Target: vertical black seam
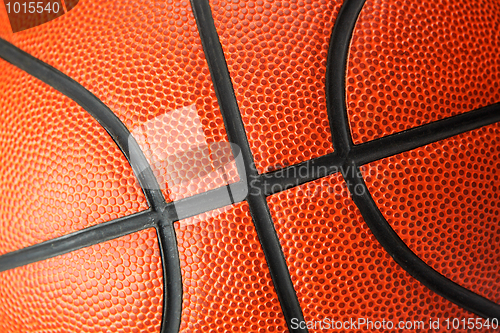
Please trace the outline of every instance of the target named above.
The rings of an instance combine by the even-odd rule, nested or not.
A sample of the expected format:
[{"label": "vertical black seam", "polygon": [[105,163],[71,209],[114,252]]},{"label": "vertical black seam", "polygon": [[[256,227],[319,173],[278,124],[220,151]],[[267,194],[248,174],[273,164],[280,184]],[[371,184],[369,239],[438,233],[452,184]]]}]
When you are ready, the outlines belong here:
[{"label": "vertical black seam", "polygon": [[175,230],[173,224],[168,220],[163,219],[159,221],[157,228],[158,240],[160,247],[164,273],[163,278],[164,290],[162,323],[161,324],[161,333],[175,333],[179,332],[180,328],[182,313],[183,293],[182,274],[180,265],[180,261]]},{"label": "vertical black seam", "polygon": [[274,225],[264,193],[258,185],[259,176],[254,164],[253,155],[251,151],[238,105],[236,99],[224,55],[215,26],[208,0],[191,0],[193,11],[197,24],[205,55],[212,78],[215,91],[225,126],[229,141],[237,145],[242,155],[245,169],[247,184],[252,184],[248,194],[247,199],[253,222],[267,262],[274,286],[279,299],[282,310],[290,332],[307,332],[307,329],[296,328],[291,319],[303,322],[304,318],[288,269],[286,261]]},{"label": "vertical black seam", "polygon": [[354,145],[350,134],[346,109],[345,80],[348,57],[351,38],[360,12],[364,4],[365,0],[346,0],[343,4],[336,19],[331,35],[327,59],[326,71],[325,88],[327,110],[334,149],[336,154],[345,159]]},{"label": "vertical black seam", "polygon": [[[349,159],[354,160],[358,166],[408,151],[482,127],[493,124],[500,121],[500,102],[486,107],[417,127],[365,143],[353,147],[349,154]],[[18,250],[0,255],[0,271],[3,271],[66,253],[154,226],[157,220],[156,213],[152,211],[144,211],[139,213],[109,221]],[[340,168],[344,162],[337,154],[327,154],[292,166],[259,175],[261,187],[266,197],[273,194],[340,172]],[[172,202],[167,203],[164,214],[173,222],[190,217],[235,203],[244,201],[246,194],[244,181],[211,190]],[[229,202],[225,195],[230,190],[232,195]]]},{"label": "vertical black seam", "polygon": [[[327,107],[335,150],[345,159],[341,171],[354,202],[360,211],[365,221],[378,241],[400,266],[416,279],[433,291],[454,303],[485,318],[500,318],[500,306],[446,278],[424,262],[414,253],[406,245],[389,224],[373,200],[364,181],[354,158],[361,159],[363,155],[357,152],[362,151],[369,156],[370,146],[376,146],[380,141],[357,148],[353,145],[345,100],[346,96],[345,79],[350,43],[354,29],[365,0],[346,0],[343,5],[336,20],[332,34],[327,63],[326,91]],[[436,124],[430,124],[420,133],[421,128],[412,131],[418,141],[427,142],[421,137],[426,134],[436,140],[461,130],[457,128],[443,130],[443,124],[448,125],[444,121]],[[489,122],[483,120],[495,118],[494,113],[498,110],[498,106],[493,106],[482,111],[488,116],[481,119],[469,119],[470,115],[464,115],[455,119],[461,120],[463,125],[463,119],[477,121],[472,127]],[[407,142],[413,139],[402,132],[394,143],[412,146]],[[431,133],[438,128],[447,133]],[[397,149],[392,143],[388,149]]]},{"label": "vertical black seam", "polygon": [[164,302],[162,322],[163,333],[175,333],[179,331],[182,306],[174,298],[182,297],[182,287],[178,290],[172,289],[182,284],[180,269],[179,253],[176,247],[175,231],[172,222],[164,212],[167,205],[158,183],[148,162],[138,144],[126,127],[114,113],[98,98],[76,81],[63,73],[4,40],[0,38],[0,57],[6,61],[45,83],[74,101],[92,116],[107,132],[115,142],[129,162],[153,212],[159,214],[156,226],[157,232],[163,238],[161,243],[164,278],[168,281],[164,287]]}]

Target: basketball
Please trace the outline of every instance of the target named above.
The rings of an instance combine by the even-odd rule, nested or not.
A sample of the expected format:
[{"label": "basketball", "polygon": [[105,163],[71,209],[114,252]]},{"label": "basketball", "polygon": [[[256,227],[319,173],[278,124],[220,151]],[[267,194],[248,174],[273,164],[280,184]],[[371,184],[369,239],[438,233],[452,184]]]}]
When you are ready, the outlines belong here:
[{"label": "basketball", "polygon": [[218,332],[498,332],[500,316],[500,3],[496,0],[303,0],[283,1],[261,0],[135,0],[0,0],[0,305],[0,332],[155,332],[159,333]]}]

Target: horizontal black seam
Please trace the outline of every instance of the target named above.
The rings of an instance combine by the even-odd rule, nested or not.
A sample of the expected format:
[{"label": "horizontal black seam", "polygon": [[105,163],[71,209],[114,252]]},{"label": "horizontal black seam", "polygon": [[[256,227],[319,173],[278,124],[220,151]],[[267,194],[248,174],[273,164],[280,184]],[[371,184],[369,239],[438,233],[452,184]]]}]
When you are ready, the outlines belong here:
[{"label": "horizontal black seam", "polygon": [[353,146],[348,158],[355,160],[358,165],[362,165],[414,149],[483,127],[500,121],[500,103],[496,103],[485,107],[423,125],[398,133],[387,136],[368,142]]},{"label": "horizontal black seam", "polygon": [[[155,226],[163,216],[167,216],[167,220],[163,220],[163,225],[183,219],[191,217],[236,203],[244,201],[246,194],[246,185],[240,182],[231,185],[234,197],[232,202],[228,200],[228,186],[223,187],[208,191],[174,202],[167,203],[163,214],[148,210],[124,217],[105,222],[40,243],[7,253],[0,256],[0,271],[3,271],[70,252],[105,241],[117,238],[132,233]],[[48,251],[53,248],[53,252]]]},{"label": "horizontal black seam", "polygon": [[106,222],[47,241],[15,251],[4,254],[0,256],[0,271],[4,271],[71,252],[83,248],[113,239],[145,229],[155,227],[158,220],[158,213],[148,210],[131,215]]},{"label": "horizontal black seam", "polygon": [[331,154],[325,155],[312,159],[281,169],[272,172],[260,174],[259,179],[260,187],[255,190],[261,191],[267,196],[275,194],[309,182],[317,180],[339,172],[345,160],[335,152]]},{"label": "horizontal black seam", "polygon": [[172,202],[167,203],[165,211],[170,221],[175,222],[220,208],[233,204],[241,202],[245,200],[247,195],[247,184],[243,181],[238,181],[240,182],[234,183],[210,190],[185,198]]},{"label": "horizontal black seam", "polygon": [[[377,140],[377,145],[370,142],[354,146],[349,156],[358,166],[408,151],[482,127],[496,123],[500,121],[500,104],[495,104],[490,106],[441,120],[435,123],[428,124],[413,128],[401,133],[390,135]],[[332,153],[272,172],[261,174],[258,191],[262,191],[267,196],[340,172],[347,159],[340,158],[337,154]],[[246,195],[246,185],[242,181],[231,185],[234,193],[234,200],[228,201],[226,194],[229,186],[224,186],[166,204],[165,212],[168,216],[168,220],[173,222],[194,216],[235,203],[244,202]],[[42,260],[82,248],[79,244],[65,239],[69,236],[88,233],[95,233],[102,227],[111,239],[120,237],[125,234],[118,228],[113,237],[107,224],[113,225],[117,221],[114,220],[51,240],[62,245],[64,241],[75,245],[64,245],[65,252],[58,251],[48,257],[46,253],[38,259]],[[31,247],[42,245],[38,244],[17,251],[8,253],[0,256],[0,271],[17,267],[34,262],[31,258],[27,263],[23,258],[24,253],[29,253]],[[4,267],[6,255],[12,256],[11,264]],[[144,229],[138,224],[136,229],[131,228],[132,232]],[[145,215],[145,226],[150,224],[146,221],[149,217]],[[130,218],[136,219],[135,215],[131,215]]]},{"label": "horizontal black seam", "polygon": [[[239,108],[236,99],[224,55],[214,23],[209,2],[205,0],[191,0],[194,15],[197,23],[201,41],[212,79],[215,91],[225,126],[229,141],[237,145],[243,158],[243,164],[247,183],[256,188],[260,187],[253,181],[258,179],[258,173],[256,169]],[[274,225],[264,193],[250,189],[247,200],[254,225],[263,251],[265,256],[275,289],[286,321],[290,332],[307,332],[307,329],[296,328],[292,324],[292,320],[304,321],[304,317],[291,279],[286,261]]]},{"label": "horizontal black seam", "polygon": [[[406,245],[389,224],[373,200],[359,172],[355,159],[366,163],[385,155],[404,151],[414,147],[428,144],[458,134],[462,131],[469,130],[495,122],[498,105],[483,108],[472,114],[465,114],[400,133],[356,147],[352,143],[345,99],[345,77],[350,41],[357,19],[364,5],[365,0],[346,0],[343,4],[333,30],[329,50],[327,65],[327,106],[334,145],[340,156],[345,157],[345,161],[340,170],[347,184],[354,202],[360,211],[364,219],[376,238],[384,248],[402,268],[419,281],[433,291],[454,303],[485,318],[500,318],[500,306],[446,278],[424,262],[413,252]],[[357,186],[363,190],[356,191]],[[445,126],[452,124],[451,129]],[[467,121],[473,122],[470,126]],[[380,154],[371,153],[375,151]]]},{"label": "horizontal black seam", "polygon": [[352,146],[347,156],[343,158],[336,152],[308,160],[304,162],[271,172],[261,174],[259,177],[267,196],[341,171],[342,166],[348,160],[353,160],[359,166],[409,151],[477,129],[500,122],[500,102],[462,114],[450,117],[393,134],[368,142]]},{"label": "horizontal black seam", "polygon": [[[0,39],[0,57],[6,61],[45,83],[74,101],[92,116],[107,132],[119,147],[131,166],[152,211],[160,213],[156,226],[159,236],[165,236],[160,244],[162,248],[162,260],[164,275],[167,282],[164,286],[164,302],[162,322],[163,333],[178,333],[182,308],[179,304],[178,299],[171,299],[175,297],[182,297],[182,288],[174,290],[168,289],[182,284],[180,269],[180,263],[178,250],[176,246],[175,231],[172,223],[164,212],[166,202],[152,169],[135,139],[116,115],[99,99],[80,84],[60,71],[25,52],[5,40]],[[81,233],[82,237],[90,233],[85,231]],[[63,241],[60,246],[70,244]]]}]

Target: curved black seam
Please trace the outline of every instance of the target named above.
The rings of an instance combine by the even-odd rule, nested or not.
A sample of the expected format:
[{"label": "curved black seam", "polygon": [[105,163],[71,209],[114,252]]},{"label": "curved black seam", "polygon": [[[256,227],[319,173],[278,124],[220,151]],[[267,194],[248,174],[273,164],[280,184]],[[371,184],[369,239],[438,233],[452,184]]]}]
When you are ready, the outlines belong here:
[{"label": "curved black seam", "polygon": [[[0,38],[0,57],[6,61],[45,83],[74,101],[92,116],[108,133],[118,146],[129,162],[148,201],[149,206],[156,211],[161,211],[164,207],[165,201],[152,170],[137,143],[123,123],[119,119],[105,104],[89,91],[80,84],[68,76],[51,66],[34,57],[6,41]],[[131,155],[134,154],[133,162]]]},{"label": "curved black seam", "polygon": [[347,172],[343,175],[348,187],[354,202],[360,211],[370,229],[375,237],[393,259],[405,270],[413,277],[431,290],[459,306],[484,318],[500,318],[500,305],[493,302],[461,286],[442,275],[427,264],[412,251],[392,228],[383,215],[373,199],[362,177],[359,169],[353,161],[351,161],[351,172]]},{"label": "curved black seam", "polygon": [[[182,299],[182,288],[176,290],[171,288],[177,285],[182,285],[179,256],[177,248],[171,245],[176,244],[175,233],[172,223],[164,213],[166,202],[158,183],[148,162],[138,144],[126,127],[112,111],[99,99],[80,84],[60,71],[36,58],[4,40],[0,38],[0,58],[1,58],[50,86],[74,101],[90,114],[107,132],[115,142],[129,162],[153,212],[158,212],[159,218],[156,226],[157,234],[166,236],[161,243],[164,278],[168,280],[164,286],[165,292],[162,323],[163,333],[173,333],[179,331],[182,307],[178,304],[178,298]],[[169,232],[165,232],[168,228]]]},{"label": "curved black seam", "polygon": [[[500,102],[489,106],[427,124],[365,143],[354,145],[347,157],[359,166],[407,151],[488,125],[495,123],[500,121]],[[10,269],[52,257],[148,228],[151,224],[150,220],[153,212],[145,211],[132,215],[103,223],[87,228],[38,244],[5,254],[0,256],[0,271]],[[261,187],[265,197],[339,172],[345,161],[334,153],[308,160],[304,162],[271,172],[265,173],[259,175]],[[164,214],[173,222],[187,218],[235,203],[244,202],[246,195],[244,181],[232,185],[234,199],[228,202],[226,194],[229,186],[225,186],[198,194],[173,202],[166,203]],[[77,236],[82,239],[76,242]]]},{"label": "curved black seam", "polygon": [[[346,158],[340,170],[347,184],[353,200],[375,237],[396,262],[411,275],[431,290],[452,302],[484,318],[500,318],[500,305],[493,302],[461,286],[446,278],[424,262],[406,246],[404,242],[391,227],[373,200],[359,171],[355,158],[363,159],[362,152],[368,150],[374,145],[380,144],[381,140],[371,143],[360,148],[354,148],[350,133],[345,98],[345,78],[350,42],[358,17],[366,0],[346,0],[339,13],[331,36],[327,66],[326,89],[327,107],[335,150],[341,156]],[[441,122],[436,125],[429,125],[421,132],[421,128],[412,131],[419,138],[415,144],[428,143],[423,137],[427,134],[433,139],[438,140],[459,131],[459,129],[444,130],[444,134],[434,134],[425,130],[440,128],[445,123]],[[412,145],[407,142],[413,138],[405,133],[396,136],[399,140],[384,139],[391,147],[380,150],[385,153],[392,153],[398,143],[404,145],[403,150]],[[496,112],[498,106],[492,106],[483,111],[491,117],[491,112]],[[468,119],[466,114],[455,119]],[[482,122],[478,121],[477,126]]]},{"label": "curved black seam", "polygon": [[345,0],[336,19],[331,35],[327,59],[325,86],[325,90],[327,110],[334,149],[335,153],[345,159],[353,146],[353,142],[349,131],[349,127],[347,115],[344,111],[346,109],[345,82],[346,69],[351,38],[358,17],[364,4],[365,0]]},{"label": "curved black seam", "polygon": [[192,9],[196,20],[201,41],[212,79],[215,91],[225,126],[229,141],[236,144],[241,151],[246,175],[247,184],[252,184],[251,190],[248,194],[247,200],[254,225],[267,262],[274,286],[286,321],[290,332],[307,332],[307,329],[296,328],[292,323],[292,319],[302,322],[304,318],[288,269],[281,245],[279,241],[264,193],[255,182],[259,177],[252,155],[242,119],[236,99],[224,55],[215,26],[208,0],[191,0]]}]

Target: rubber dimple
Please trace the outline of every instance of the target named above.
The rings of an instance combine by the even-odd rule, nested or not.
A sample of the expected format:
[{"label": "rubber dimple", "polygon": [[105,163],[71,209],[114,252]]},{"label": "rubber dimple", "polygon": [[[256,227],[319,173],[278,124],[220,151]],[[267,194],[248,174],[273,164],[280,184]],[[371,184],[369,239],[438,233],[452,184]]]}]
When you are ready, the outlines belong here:
[{"label": "rubber dimple", "polygon": [[499,178],[496,170],[500,169],[500,147],[498,138],[500,134],[500,124],[497,123],[474,131],[374,162],[364,167],[365,178],[370,192],[381,211],[391,226],[411,249],[430,266],[451,280],[474,292],[495,302],[500,302],[500,274],[497,263],[499,250],[500,233],[499,220],[500,210],[498,194]]},{"label": "rubber dimple", "polygon": [[499,30],[500,26],[500,4],[496,1],[447,0],[438,2],[430,0],[406,0],[400,1],[376,0],[366,2],[357,21],[349,52],[345,92],[351,131],[354,143],[358,144],[441,119],[499,102],[500,98],[498,79],[500,72],[500,57],[496,51],[500,46]]},{"label": "rubber dimple", "polygon": [[4,309],[0,314],[0,331],[9,333],[40,332],[54,333],[59,332],[106,332],[122,330],[126,331],[159,332],[162,318],[163,285],[162,280],[162,269],[156,233],[155,229],[149,229],[53,258],[0,273],[0,301]]},{"label": "rubber dimple", "polygon": [[147,202],[128,162],[114,142],[96,120],[73,101],[42,82],[0,59],[0,121],[3,125],[0,131],[0,171],[3,176],[0,180],[0,254],[15,250],[107,221],[132,214],[147,209]]},{"label": "rubber dimple", "polygon": [[254,228],[247,203],[241,203],[184,220],[175,223],[178,240],[184,286],[183,307],[183,314],[180,332],[237,332],[286,332],[286,325],[261,246]]}]

